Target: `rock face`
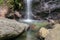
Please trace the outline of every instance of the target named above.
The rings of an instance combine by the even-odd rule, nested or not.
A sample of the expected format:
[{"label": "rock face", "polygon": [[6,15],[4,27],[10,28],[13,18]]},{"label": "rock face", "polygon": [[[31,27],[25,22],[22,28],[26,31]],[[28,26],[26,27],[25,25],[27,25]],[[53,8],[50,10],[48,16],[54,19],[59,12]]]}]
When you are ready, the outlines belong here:
[{"label": "rock face", "polygon": [[27,27],[29,26],[26,24],[17,22],[17,21],[4,18],[0,18],[0,39],[3,39],[15,37],[23,32],[23,30]]},{"label": "rock face", "polygon": [[[33,1],[33,7],[32,6],[33,18],[36,19],[38,18],[41,19],[41,18],[43,19],[49,16],[49,11],[50,11],[50,14],[51,14],[56,11],[55,11],[60,9],[60,1],[59,0],[56,1],[54,0],[51,1],[51,0],[35,0]],[[56,18],[56,17],[53,17],[53,18]],[[36,17],[38,17],[36,18]],[[57,2],[58,1],[58,2]],[[55,14],[55,13],[54,13]],[[51,16],[51,15],[50,16]]]},{"label": "rock face", "polygon": [[51,30],[50,31],[50,32],[45,39],[46,40],[60,40],[60,24],[58,24],[54,25],[55,28]]}]

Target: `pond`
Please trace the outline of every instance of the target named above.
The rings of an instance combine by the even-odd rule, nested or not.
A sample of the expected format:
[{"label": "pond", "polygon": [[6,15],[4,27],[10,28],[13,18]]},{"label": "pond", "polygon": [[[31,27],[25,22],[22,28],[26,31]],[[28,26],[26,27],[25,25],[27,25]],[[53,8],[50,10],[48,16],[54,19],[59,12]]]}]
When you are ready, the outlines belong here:
[{"label": "pond", "polygon": [[[15,39],[13,40],[41,40],[39,39],[38,39],[37,34],[40,28],[45,26],[49,23],[45,21],[34,21],[32,22],[31,23],[31,25],[36,27],[30,27],[30,29],[25,31],[24,33]],[[29,23],[29,24],[30,24],[30,23]]]}]

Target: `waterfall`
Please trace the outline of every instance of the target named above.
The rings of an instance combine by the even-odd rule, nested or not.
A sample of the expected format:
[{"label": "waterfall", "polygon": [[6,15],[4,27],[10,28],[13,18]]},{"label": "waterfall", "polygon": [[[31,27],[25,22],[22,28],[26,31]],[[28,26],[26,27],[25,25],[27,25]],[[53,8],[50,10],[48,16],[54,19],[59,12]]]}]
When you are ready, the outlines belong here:
[{"label": "waterfall", "polygon": [[[26,5],[25,9],[26,8],[25,18],[24,22],[28,22],[28,23],[32,22],[32,12],[31,5],[32,7],[31,3],[32,5],[32,0],[24,0]],[[32,39],[31,36],[32,38],[30,31],[27,31],[26,40],[31,40]]]},{"label": "waterfall", "polygon": [[32,0],[25,0],[26,8],[25,18],[31,20],[32,18],[32,9],[31,8]]},{"label": "waterfall", "polygon": [[24,19],[23,19],[19,21],[26,22],[32,22],[32,8],[31,10],[32,4],[32,0],[24,0],[25,4],[25,14]]}]

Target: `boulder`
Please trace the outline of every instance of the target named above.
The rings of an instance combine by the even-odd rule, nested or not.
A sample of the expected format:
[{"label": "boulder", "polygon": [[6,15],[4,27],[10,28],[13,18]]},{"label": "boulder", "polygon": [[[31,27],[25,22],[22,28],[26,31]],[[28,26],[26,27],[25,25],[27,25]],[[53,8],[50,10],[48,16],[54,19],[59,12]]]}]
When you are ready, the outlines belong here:
[{"label": "boulder", "polygon": [[51,29],[49,33],[46,37],[45,40],[60,40],[60,24],[55,24],[53,29]]},{"label": "boulder", "polygon": [[0,39],[4,39],[16,37],[17,36],[23,32],[25,28],[29,26],[29,25],[24,23],[20,23],[14,20],[12,20],[5,18],[0,18]]},{"label": "boulder", "polygon": [[49,34],[49,30],[43,27],[39,30],[39,36],[44,38]]}]

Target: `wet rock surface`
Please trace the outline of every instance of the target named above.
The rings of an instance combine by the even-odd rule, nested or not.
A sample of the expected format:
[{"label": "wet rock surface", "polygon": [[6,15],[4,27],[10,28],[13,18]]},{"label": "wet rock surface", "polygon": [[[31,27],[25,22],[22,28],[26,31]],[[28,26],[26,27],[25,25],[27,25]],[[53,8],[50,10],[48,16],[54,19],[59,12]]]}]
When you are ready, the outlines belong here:
[{"label": "wet rock surface", "polygon": [[51,32],[46,36],[45,40],[60,40],[60,24],[57,24],[53,26],[56,27],[49,31]]},{"label": "wet rock surface", "polygon": [[0,40],[4,40],[7,39],[18,36],[18,35],[22,33],[25,28],[29,26],[26,24],[17,22],[17,21],[4,18],[0,18]]}]

